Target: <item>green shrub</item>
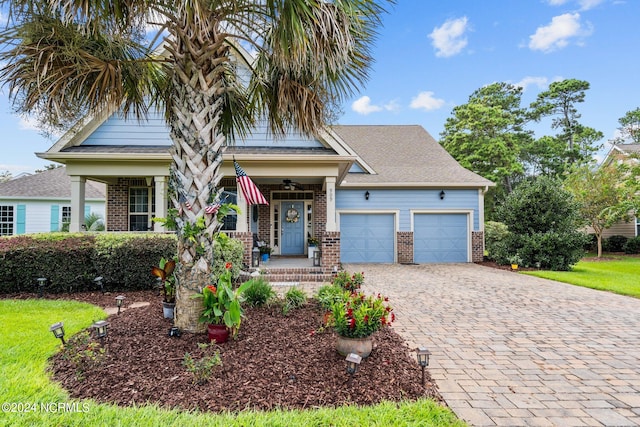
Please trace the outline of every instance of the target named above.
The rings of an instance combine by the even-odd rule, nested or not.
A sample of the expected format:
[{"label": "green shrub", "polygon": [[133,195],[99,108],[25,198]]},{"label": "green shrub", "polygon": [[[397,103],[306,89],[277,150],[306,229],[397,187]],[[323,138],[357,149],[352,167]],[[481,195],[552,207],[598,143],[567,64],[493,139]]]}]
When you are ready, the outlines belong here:
[{"label": "green shrub", "polygon": [[283,314],[287,315],[290,310],[294,309],[299,308],[305,305],[307,301],[307,295],[303,290],[296,287],[293,287],[286,292],[284,297]]},{"label": "green shrub", "polygon": [[597,250],[597,236],[593,233],[591,233],[587,235],[587,241],[583,249],[587,252],[596,252]]},{"label": "green shrub", "polygon": [[640,253],[640,236],[636,236],[636,237],[629,239],[628,239],[623,248],[625,253],[628,254],[636,254]]},{"label": "green shrub", "polygon": [[603,241],[603,251],[608,252],[620,252],[624,251],[624,247],[628,239],[627,237],[620,235],[613,235]]},{"label": "green shrub", "polygon": [[578,207],[571,194],[562,188],[560,183],[555,179],[543,176],[521,183],[496,210],[496,217],[508,227],[509,232],[501,244],[494,248],[494,258],[498,263],[507,264],[510,257],[517,254],[523,259],[522,266],[556,270],[569,270],[584,254],[584,247],[588,239],[587,235],[579,231],[581,224]]},{"label": "green shrub", "polygon": [[485,221],[485,247],[488,253],[488,257],[495,260],[494,254],[500,252],[509,233],[508,227],[504,224],[500,222],[490,221]]},{"label": "green shrub", "polygon": [[346,271],[339,271],[333,279],[332,284],[341,288],[352,292],[357,291],[361,287],[364,282],[364,273],[350,273]]},{"label": "green shrub", "polygon": [[335,303],[344,302],[346,301],[350,293],[349,291],[346,291],[340,287],[335,285],[324,285],[318,289],[315,299],[317,300],[323,309],[327,310],[331,310]]},{"label": "green shrub", "polygon": [[253,307],[257,307],[263,305],[276,296],[275,292],[267,280],[263,277],[258,277],[247,280],[248,286],[243,292],[246,304]]},{"label": "green shrub", "polygon": [[233,280],[237,279],[240,275],[243,266],[244,246],[240,240],[230,238],[224,233],[221,232],[216,235],[214,242],[213,276],[216,278],[226,271],[226,263],[231,263],[231,276]]}]

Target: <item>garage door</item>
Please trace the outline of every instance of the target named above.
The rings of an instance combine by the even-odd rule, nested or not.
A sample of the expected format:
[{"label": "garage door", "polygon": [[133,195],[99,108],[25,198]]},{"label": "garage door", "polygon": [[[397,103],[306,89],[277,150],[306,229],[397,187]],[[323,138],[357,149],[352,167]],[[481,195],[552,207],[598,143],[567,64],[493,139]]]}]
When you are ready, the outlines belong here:
[{"label": "garage door", "polygon": [[414,262],[420,263],[468,262],[468,223],[466,214],[415,214],[414,219]]},{"label": "garage door", "polygon": [[394,263],[395,233],[395,218],[393,214],[340,214],[341,247],[341,262],[346,263]]}]

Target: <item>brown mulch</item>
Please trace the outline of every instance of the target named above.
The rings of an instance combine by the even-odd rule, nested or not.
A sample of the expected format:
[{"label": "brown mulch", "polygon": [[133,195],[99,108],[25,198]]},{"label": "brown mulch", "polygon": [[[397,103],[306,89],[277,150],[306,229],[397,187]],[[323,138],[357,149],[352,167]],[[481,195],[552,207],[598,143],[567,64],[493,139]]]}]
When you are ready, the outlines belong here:
[{"label": "brown mulch", "polygon": [[491,268],[504,270],[517,272],[518,271],[531,271],[540,270],[536,268],[528,268],[519,266],[518,270],[513,270],[510,265],[501,265],[497,263],[494,261],[490,261],[486,260],[488,261],[476,262],[475,264]]},{"label": "brown mulch", "polygon": [[[88,370],[79,378],[73,365],[59,353],[50,360],[51,375],[74,397],[127,406],[154,403],[164,407],[210,411],[238,411],[248,408],[260,410],[329,407],[347,404],[368,405],[384,401],[401,401],[430,397],[444,403],[427,372],[425,387],[421,382],[421,370],[412,351],[390,327],[376,333],[374,351],[362,364],[351,382],[346,371],[344,358],[335,351],[335,336],[331,331],[321,331],[322,315],[320,307],[312,299],[305,307],[293,310],[285,317],[278,308],[248,308],[237,339],[202,349],[197,344],[209,342],[206,334],[182,333],[181,337],[168,337],[172,321],[162,317],[161,298],[154,292],[125,292],[126,303],[149,301],[149,306],[124,310],[121,314],[109,316],[109,332],[104,344],[106,356],[99,365]],[[222,365],[215,368],[213,376],[207,384],[196,384],[192,375],[182,364],[187,351],[196,359],[211,353],[216,349],[220,350]],[[99,292],[45,297],[81,300],[105,307],[114,305],[115,294],[103,294]],[[26,298],[27,294],[12,296]]]}]

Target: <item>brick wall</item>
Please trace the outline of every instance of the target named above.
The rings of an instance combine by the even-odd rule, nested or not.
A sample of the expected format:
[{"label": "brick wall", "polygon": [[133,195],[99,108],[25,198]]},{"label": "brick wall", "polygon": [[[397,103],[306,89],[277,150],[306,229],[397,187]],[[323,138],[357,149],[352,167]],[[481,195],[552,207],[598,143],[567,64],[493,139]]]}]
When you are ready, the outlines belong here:
[{"label": "brick wall", "polygon": [[321,240],[321,264],[323,272],[329,273],[333,271],[334,267],[339,268],[340,266],[340,232],[329,232],[325,231],[322,235]]},{"label": "brick wall", "polygon": [[480,231],[472,231],[472,262],[482,262],[484,255],[484,232]]},{"label": "brick wall", "polygon": [[251,267],[251,257],[253,245],[253,236],[251,232],[242,232],[228,231],[227,233],[229,237],[242,241],[244,247],[244,251],[243,262],[247,267]]},{"label": "brick wall", "polygon": [[409,231],[397,231],[397,251],[398,249],[397,262],[400,263],[413,263],[414,261],[413,254],[414,250],[413,243],[413,232]]},{"label": "brick wall", "polygon": [[107,188],[106,215],[106,223],[107,231],[128,231],[128,193],[129,183],[128,179],[123,178],[119,178],[116,184],[108,184]]}]

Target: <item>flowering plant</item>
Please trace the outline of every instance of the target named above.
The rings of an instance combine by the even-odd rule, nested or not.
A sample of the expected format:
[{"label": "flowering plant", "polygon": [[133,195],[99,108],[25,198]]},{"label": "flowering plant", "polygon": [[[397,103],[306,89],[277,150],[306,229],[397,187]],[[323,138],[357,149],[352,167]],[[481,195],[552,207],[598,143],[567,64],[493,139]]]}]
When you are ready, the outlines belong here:
[{"label": "flowering plant", "polygon": [[381,296],[380,294],[367,296],[361,292],[353,292],[343,301],[333,304],[332,309],[327,319],[327,325],[333,327],[338,335],[350,338],[359,338],[368,337],[383,327],[389,324],[395,320],[395,316],[390,305],[388,303],[388,298]]},{"label": "flowering plant", "polygon": [[231,282],[231,276],[232,264],[227,262],[225,266],[225,270],[219,277],[216,285],[209,285],[202,289],[202,293],[195,296],[203,299],[204,310],[199,318],[200,322],[214,324],[225,324],[232,333],[233,336],[237,335],[243,314],[241,303],[244,299],[242,294],[248,285],[247,281],[237,289],[233,289]]},{"label": "flowering plant", "polygon": [[344,270],[337,273],[332,282],[333,285],[341,287],[343,289],[353,292],[357,291],[361,287],[364,282],[364,272],[357,272],[352,274]]}]

